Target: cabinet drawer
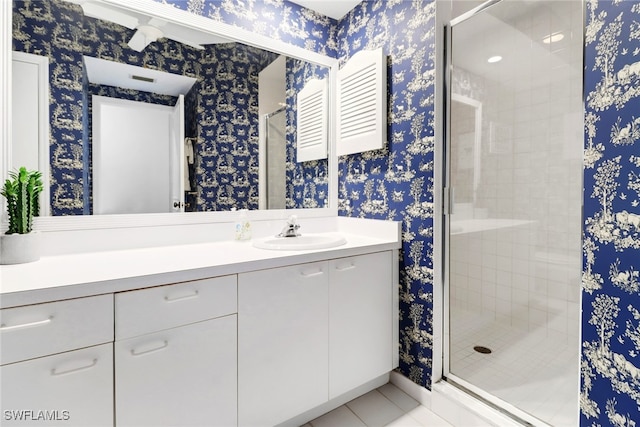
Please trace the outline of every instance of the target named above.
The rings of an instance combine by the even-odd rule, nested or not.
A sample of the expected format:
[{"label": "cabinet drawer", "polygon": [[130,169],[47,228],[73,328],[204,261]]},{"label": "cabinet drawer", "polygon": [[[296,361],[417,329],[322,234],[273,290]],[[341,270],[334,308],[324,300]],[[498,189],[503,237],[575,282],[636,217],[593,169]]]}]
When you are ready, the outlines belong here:
[{"label": "cabinet drawer", "polygon": [[215,278],[187,282],[116,294],[115,299],[115,335],[118,340],[223,316],[237,313],[237,279],[235,275]]},{"label": "cabinet drawer", "polygon": [[113,344],[110,343],[39,358],[0,367],[2,397],[0,405],[3,426],[64,426],[68,427],[113,426]]},{"label": "cabinet drawer", "polygon": [[167,426],[221,426],[228,427],[237,425],[237,314],[223,317],[140,336],[116,342],[114,352],[116,375],[116,425],[120,427]]},{"label": "cabinet drawer", "polygon": [[5,309],[0,310],[0,363],[2,365],[113,341],[113,296],[111,294]]}]

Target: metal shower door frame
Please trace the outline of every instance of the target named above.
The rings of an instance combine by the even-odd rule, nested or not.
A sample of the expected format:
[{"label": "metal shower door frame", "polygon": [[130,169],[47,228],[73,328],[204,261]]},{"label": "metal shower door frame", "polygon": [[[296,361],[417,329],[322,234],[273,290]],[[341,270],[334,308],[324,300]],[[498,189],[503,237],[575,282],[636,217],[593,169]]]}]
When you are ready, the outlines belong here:
[{"label": "metal shower door frame", "polygon": [[442,222],[443,226],[442,255],[443,318],[442,329],[443,334],[442,361],[442,380],[460,389],[464,392],[488,405],[516,421],[525,425],[547,426],[543,421],[457,376],[450,371],[450,362],[449,357],[451,340],[449,328],[450,324],[450,298],[449,294],[450,286],[450,256],[449,252],[450,244],[450,223],[453,206],[453,191],[450,172],[451,150],[451,115],[452,93],[452,40],[454,27],[484,12],[489,8],[503,2],[503,0],[489,0],[475,8],[453,19],[445,27],[444,80],[444,116],[443,120],[444,130],[444,148],[442,156],[443,208]]}]

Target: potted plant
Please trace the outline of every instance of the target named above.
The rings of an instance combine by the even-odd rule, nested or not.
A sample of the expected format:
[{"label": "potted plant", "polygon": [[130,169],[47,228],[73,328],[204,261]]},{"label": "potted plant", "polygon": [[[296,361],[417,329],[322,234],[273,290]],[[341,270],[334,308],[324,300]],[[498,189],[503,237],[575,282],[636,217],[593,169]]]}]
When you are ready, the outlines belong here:
[{"label": "potted plant", "polygon": [[40,171],[28,171],[24,166],[17,171],[9,172],[10,179],[6,180],[0,193],[7,199],[8,229],[5,234],[0,236],[0,264],[15,264],[35,261],[40,258],[39,234],[33,231],[33,217],[39,215],[39,195],[43,188]]}]

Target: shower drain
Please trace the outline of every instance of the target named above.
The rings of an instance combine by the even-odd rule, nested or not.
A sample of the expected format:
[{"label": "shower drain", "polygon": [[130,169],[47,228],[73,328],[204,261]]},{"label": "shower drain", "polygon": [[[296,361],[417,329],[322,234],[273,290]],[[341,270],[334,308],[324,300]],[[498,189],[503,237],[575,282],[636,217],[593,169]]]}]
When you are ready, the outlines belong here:
[{"label": "shower drain", "polygon": [[491,354],[492,352],[492,350],[486,347],[482,346],[474,346],[474,350],[477,352],[484,354]]}]

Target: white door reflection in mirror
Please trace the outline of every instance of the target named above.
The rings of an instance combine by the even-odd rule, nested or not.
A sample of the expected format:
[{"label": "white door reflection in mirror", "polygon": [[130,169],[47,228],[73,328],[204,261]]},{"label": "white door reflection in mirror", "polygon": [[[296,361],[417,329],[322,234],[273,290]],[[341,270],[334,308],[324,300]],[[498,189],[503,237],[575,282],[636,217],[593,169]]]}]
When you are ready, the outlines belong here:
[{"label": "white door reflection in mirror", "polygon": [[[174,196],[178,198],[181,207],[184,199],[183,161],[182,157],[184,140],[182,126],[183,114],[180,110],[180,99],[176,108],[166,106],[99,96],[93,96],[93,144],[92,149],[93,163],[93,214],[154,213],[173,212]],[[172,125],[172,119],[178,122]]]},{"label": "white door reflection in mirror", "polygon": [[171,212],[184,212],[185,185],[189,182],[187,162],[185,155],[185,143],[184,102],[184,96],[180,94],[174,107],[169,121],[170,131],[169,149],[170,151],[170,184]]},{"label": "white door reflection in mirror", "polygon": [[12,139],[9,169],[16,170],[23,166],[30,170],[39,170],[42,174],[43,190],[40,196],[40,216],[48,216],[50,211],[49,194],[49,61],[48,57],[20,52],[13,52],[12,69]]}]

